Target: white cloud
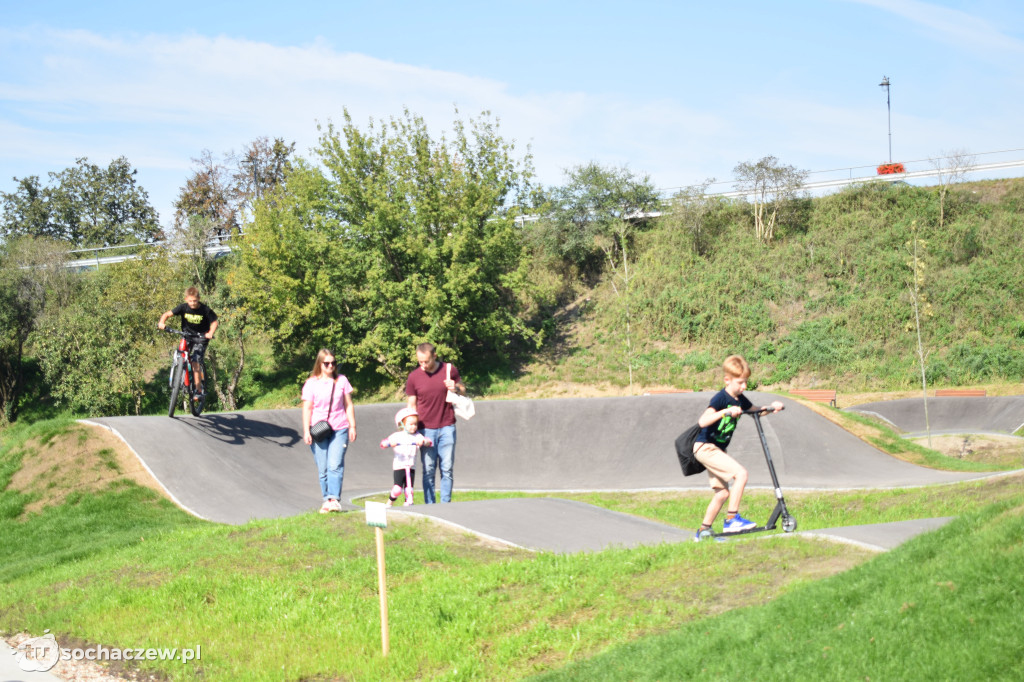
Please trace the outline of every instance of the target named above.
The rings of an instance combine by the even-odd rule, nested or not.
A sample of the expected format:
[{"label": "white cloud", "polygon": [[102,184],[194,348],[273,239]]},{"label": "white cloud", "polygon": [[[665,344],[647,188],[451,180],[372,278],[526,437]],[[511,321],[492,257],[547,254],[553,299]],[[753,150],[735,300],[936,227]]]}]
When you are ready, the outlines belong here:
[{"label": "white cloud", "polygon": [[1024,42],[1008,34],[989,22],[963,11],[957,10],[918,0],[847,0],[860,4],[869,5],[902,17],[930,31],[934,38],[958,47],[975,51],[980,54],[1003,53],[1007,52],[1020,53],[1024,52]]},{"label": "white cloud", "polygon": [[[84,31],[60,31],[38,28],[16,31],[0,29],[0,135],[3,139],[0,179],[61,170],[82,155],[99,164],[123,154],[131,161],[164,221],[195,157],[205,148],[217,155],[241,148],[260,135],[295,141],[303,156],[317,143],[317,122],[339,121],[346,107],[358,125],[400,115],[404,107],[421,116],[435,136],[449,128],[457,105],[461,116],[474,116],[487,109],[500,119],[502,135],[515,141],[521,154],[530,144],[541,183],[561,183],[563,169],[592,160],[650,174],[659,187],[696,183],[711,175],[727,180],[736,163],[774,153],[782,162],[816,170],[861,162],[868,148],[866,164],[884,161],[885,128],[884,109],[863,110],[824,105],[804,91],[766,97],[756,92],[709,92],[593,94],[571,89],[541,92],[514,92],[505,82],[337,51],[321,40],[303,46],[278,46],[250,40],[192,34],[107,37]],[[903,151],[928,142],[928,153],[961,145],[984,150],[987,145],[958,137],[948,125],[896,116],[892,125]],[[906,1],[884,6],[916,15],[933,6]],[[970,24],[955,12],[944,21]],[[977,35],[987,35],[982,21]]]},{"label": "white cloud", "polygon": [[627,164],[640,173],[672,174],[671,165],[658,161],[667,145],[680,147],[675,159],[702,150],[697,133],[724,128],[714,116],[689,111],[678,102],[639,95],[619,98],[574,92],[512,94],[503,82],[392,62],[360,54],[336,52],[322,42],[295,48],[224,37],[150,35],[113,39],[85,31],[32,30],[0,33],[0,41],[22,54],[22,65],[0,77],[0,127],[20,142],[5,148],[7,158],[49,159],[55,171],[82,155],[98,163],[124,153],[137,168],[181,169],[181,178],[175,187],[148,188],[164,217],[193,157],[206,147],[217,154],[241,147],[261,134],[295,140],[302,154],[316,143],[316,122],[338,121],[346,107],[358,125],[399,115],[404,107],[423,117],[435,135],[450,127],[457,105],[461,116],[474,116],[487,109],[500,119],[504,136],[515,139],[521,153],[531,143],[542,182],[559,183],[563,168],[595,159],[605,163]]}]

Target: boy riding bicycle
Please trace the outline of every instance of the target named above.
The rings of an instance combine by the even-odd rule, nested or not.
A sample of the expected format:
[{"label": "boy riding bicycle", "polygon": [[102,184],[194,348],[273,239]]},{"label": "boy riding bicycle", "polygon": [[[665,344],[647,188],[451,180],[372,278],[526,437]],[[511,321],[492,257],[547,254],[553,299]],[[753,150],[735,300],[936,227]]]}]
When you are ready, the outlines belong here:
[{"label": "boy riding bicycle", "polygon": [[157,325],[160,330],[165,329],[167,320],[172,316],[181,315],[181,331],[203,337],[203,339],[189,340],[190,347],[190,355],[193,359],[194,366],[198,367],[201,374],[201,382],[198,386],[205,386],[205,367],[203,363],[207,342],[213,339],[219,324],[216,313],[205,304],[201,302],[198,289],[194,286],[186,289],[184,293],[184,302],[173,309],[163,313]]}]

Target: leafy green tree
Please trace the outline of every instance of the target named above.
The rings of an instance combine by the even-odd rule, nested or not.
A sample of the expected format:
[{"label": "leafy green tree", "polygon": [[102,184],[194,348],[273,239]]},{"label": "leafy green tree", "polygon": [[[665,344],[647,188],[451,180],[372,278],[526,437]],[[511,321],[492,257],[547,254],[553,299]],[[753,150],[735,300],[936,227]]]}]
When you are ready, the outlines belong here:
[{"label": "leafy green tree", "polygon": [[574,167],[566,172],[567,184],[549,190],[551,210],[535,227],[544,235],[543,239],[550,251],[556,253],[567,263],[590,275],[597,275],[609,258],[608,250],[597,243],[599,239],[611,240],[616,251],[629,246],[615,235],[621,233],[626,234],[650,224],[648,214],[659,209],[660,203],[658,192],[648,176],[638,177],[626,168],[605,168],[595,162]]},{"label": "leafy green tree", "polygon": [[75,166],[50,174],[50,185],[42,188],[36,176],[17,180],[18,186],[13,193],[2,193],[4,213],[0,237],[25,236],[47,237],[81,247],[100,247],[135,242],[153,242],[162,236],[156,212],[148,202],[148,193],[136,182],[136,173],[125,157],[118,157],[104,169],[83,158],[78,159]]},{"label": "leafy green tree", "polygon": [[255,201],[261,200],[278,185],[284,182],[287,173],[290,169],[296,143],[287,144],[282,138],[275,138],[272,143],[266,136],[255,139],[238,157],[232,156],[235,166],[231,176],[233,181],[233,193],[240,213],[252,216]]},{"label": "leafy green tree", "polygon": [[252,323],[252,316],[245,297],[240,295],[235,283],[240,261],[234,256],[227,263],[217,288],[208,302],[217,313],[220,321],[216,342],[210,345],[207,352],[207,361],[209,372],[208,383],[217,395],[220,405],[229,410],[237,409],[240,378],[245,368],[247,347],[254,336],[262,330],[261,325]]},{"label": "leafy green tree", "polygon": [[676,193],[670,201],[666,215],[662,222],[671,224],[682,234],[689,236],[692,252],[696,255],[705,256],[709,253],[711,242],[707,227],[708,218],[712,211],[720,200],[707,194],[707,188],[716,181],[710,177],[701,184],[686,188]]},{"label": "leafy green tree", "polygon": [[795,205],[794,201],[806,181],[807,171],[800,170],[791,165],[782,165],[775,156],[766,156],[756,162],[742,162],[734,168],[737,189],[746,193],[751,199],[756,236],[764,243],[771,243],[774,238],[776,226]]},{"label": "leafy green tree", "polygon": [[600,263],[607,272],[613,292],[622,305],[625,353],[630,388],[633,383],[633,369],[632,308],[635,291],[632,248],[636,234],[652,223],[652,213],[660,209],[660,197],[649,176],[638,177],[626,168],[605,168],[593,162],[567,171],[568,183],[551,191],[552,209],[539,228],[547,232],[549,241],[560,250],[563,257],[582,271],[596,273],[599,267],[596,255],[602,256]]},{"label": "leafy green tree", "polygon": [[64,266],[67,247],[51,240],[28,237],[19,237],[0,244],[0,421],[14,421],[18,415],[19,402],[25,387],[24,360],[26,343],[48,304],[57,307],[65,306],[71,298],[74,286],[70,274]]},{"label": "leafy green tree", "polygon": [[245,266],[237,281],[255,312],[269,324],[278,343],[301,347],[330,346],[340,358],[360,368],[370,366],[398,382],[403,376],[414,343],[429,339],[454,360],[469,345],[502,352],[511,340],[535,337],[519,315],[519,294],[528,286],[519,269],[523,232],[515,225],[515,206],[531,178],[530,159],[516,160],[513,144],[504,140],[487,114],[466,124],[456,120],[451,139],[431,137],[422,119],[406,111],[402,117],[361,131],[346,113],[344,126],[322,128],[317,154],[323,171],[300,160],[294,163],[283,187],[256,205],[256,217],[239,252]]},{"label": "leafy green tree", "polygon": [[51,232],[49,216],[50,212],[46,188],[42,187],[38,176],[30,176],[16,180],[18,187],[11,193],[0,192],[0,205],[3,211],[0,227],[0,236],[9,238],[15,236],[56,237]]},{"label": "leafy green tree", "polygon": [[239,226],[238,210],[232,199],[233,189],[229,172],[225,165],[215,160],[211,151],[203,150],[199,158],[193,159],[195,168],[180,191],[175,204],[174,224],[176,231],[189,230],[200,224],[208,232],[207,239],[218,236],[225,237],[237,231]]},{"label": "leafy green tree", "polygon": [[77,412],[92,415],[140,414],[143,399],[147,362],[156,333],[155,323],[160,313],[167,309],[169,293],[180,296],[182,278],[179,270],[163,249],[153,249],[142,257],[109,266],[98,272],[87,273],[81,277],[81,288],[71,305],[48,308],[31,340],[32,345],[52,394],[60,403]]}]

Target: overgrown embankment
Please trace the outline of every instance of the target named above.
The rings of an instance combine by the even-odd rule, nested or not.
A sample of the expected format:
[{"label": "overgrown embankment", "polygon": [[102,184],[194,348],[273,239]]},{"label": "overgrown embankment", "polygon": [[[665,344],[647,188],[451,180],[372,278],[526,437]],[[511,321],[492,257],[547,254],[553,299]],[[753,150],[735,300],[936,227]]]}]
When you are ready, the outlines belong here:
[{"label": "overgrown embankment", "polygon": [[[879,185],[854,187],[830,196],[804,200],[793,207],[770,244],[755,238],[748,204],[722,200],[710,206],[695,234],[694,222],[671,213],[636,233],[629,296],[613,291],[607,272],[585,296],[583,310],[568,316],[552,336],[562,339],[560,351],[529,367],[535,383],[551,380],[626,385],[631,360],[635,384],[709,388],[718,383],[717,369],[724,354],[742,352],[755,366],[755,381],[764,386],[840,386],[845,391],[896,390],[921,386],[911,289],[912,227],[922,241],[921,331],[930,386],[1018,382],[1024,377],[1024,265],[1020,242],[1024,229],[1024,180],[968,183],[951,188],[945,197],[940,229],[938,188]],[[627,318],[632,351],[626,345]]]}]

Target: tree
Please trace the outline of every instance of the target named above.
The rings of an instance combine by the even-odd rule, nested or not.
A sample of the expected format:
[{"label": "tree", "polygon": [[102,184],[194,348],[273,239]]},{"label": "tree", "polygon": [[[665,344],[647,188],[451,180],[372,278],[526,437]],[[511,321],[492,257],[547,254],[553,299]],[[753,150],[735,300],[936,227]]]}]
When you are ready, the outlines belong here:
[{"label": "tree", "polygon": [[67,245],[47,239],[28,237],[16,237],[0,245],[0,421],[14,421],[18,416],[20,400],[26,387],[23,360],[27,343],[47,307],[61,308],[67,306],[72,299],[76,286],[71,273],[64,267],[67,254]]},{"label": "tree", "polygon": [[931,316],[932,312],[930,304],[924,291],[925,277],[925,263],[923,257],[926,251],[927,243],[919,237],[917,222],[913,221],[910,227],[912,239],[906,243],[911,259],[906,263],[911,271],[911,277],[907,285],[911,298],[917,342],[917,352],[920,368],[926,430],[928,437],[928,445],[931,449],[931,435],[928,411],[926,365],[926,358],[922,338],[922,327],[921,320],[922,316]]},{"label": "tree", "polygon": [[523,232],[515,225],[515,207],[532,174],[529,158],[521,161],[513,157],[514,145],[504,140],[486,111],[480,119],[453,123],[452,139],[431,136],[421,118],[406,111],[402,117],[360,130],[345,111],[345,124],[322,128],[317,154],[323,171],[300,160],[293,163],[284,184],[256,204],[256,215],[239,252],[244,266],[235,283],[256,315],[268,322],[278,343],[301,347],[330,346],[339,358],[360,368],[370,366],[396,382],[402,379],[414,343],[429,340],[454,361],[468,345],[503,353],[510,340],[534,337],[518,314],[517,294],[527,286],[518,273]]},{"label": "tree", "polygon": [[236,285],[236,275],[240,267],[238,258],[233,258],[227,264],[218,286],[208,302],[217,313],[221,324],[218,328],[218,343],[210,345],[206,355],[209,372],[208,383],[217,394],[220,405],[229,410],[237,409],[239,381],[246,364],[246,347],[253,334],[253,327],[259,327],[250,323],[250,311],[244,296],[239,295]]},{"label": "tree", "polygon": [[775,230],[780,218],[790,206],[802,187],[807,175],[807,171],[799,170],[791,165],[781,165],[775,156],[767,156],[754,163],[744,162],[737,165],[734,169],[737,189],[751,197],[756,236],[766,244],[773,240]]},{"label": "tree", "polygon": [[50,186],[41,187],[36,175],[17,181],[19,187],[12,193],[2,193],[4,213],[0,237],[22,236],[47,237],[81,247],[100,247],[136,242],[153,242],[162,236],[156,212],[148,202],[148,193],[136,182],[136,173],[124,156],[114,159],[105,170],[83,158],[76,160],[76,165],[59,172],[50,172]]},{"label": "tree", "polygon": [[591,275],[597,275],[607,260],[607,252],[596,243],[599,235],[607,237],[617,231],[621,222],[629,222],[635,225],[647,225],[647,213],[659,208],[659,196],[648,176],[636,177],[627,168],[605,168],[596,163],[577,166],[566,171],[567,184],[551,189],[547,195],[552,209],[536,228],[544,234],[543,239],[548,249],[582,272]]},{"label": "tree", "polygon": [[581,267],[585,267],[595,249],[603,256],[602,263],[608,270],[613,291],[624,305],[624,329],[625,347],[630,389],[633,384],[631,298],[633,294],[633,274],[631,270],[631,251],[635,234],[650,223],[650,213],[659,208],[660,200],[656,189],[648,176],[637,177],[626,168],[605,168],[595,163],[575,167],[567,173],[568,183],[551,192],[553,207],[550,217],[551,235],[562,248],[563,255]]},{"label": "tree", "polygon": [[8,193],[0,192],[0,204],[3,210],[3,221],[0,225],[0,236],[9,238],[19,236],[51,237],[49,215],[50,209],[47,199],[47,191],[41,184],[37,175],[20,179],[14,178],[19,185],[14,192]]},{"label": "tree", "polygon": [[715,178],[708,178],[702,183],[679,191],[671,198],[668,220],[678,223],[678,227],[690,235],[692,253],[701,256],[707,255],[710,248],[710,241],[705,230],[705,222],[714,205],[715,199],[707,194],[707,188],[715,182]]},{"label": "tree", "polygon": [[167,307],[169,292],[179,295],[181,276],[178,268],[163,249],[152,248],[137,259],[127,260],[81,276],[77,304],[48,307],[30,340],[52,394],[60,403],[77,412],[94,415],[140,414],[144,393],[146,358],[151,352],[157,318]]},{"label": "tree", "polygon": [[238,231],[239,224],[237,207],[232,199],[234,192],[231,177],[227,168],[215,160],[211,151],[203,150],[199,158],[193,159],[195,168],[180,191],[175,204],[174,228],[179,232],[199,224],[209,229],[210,237],[226,237]]},{"label": "tree", "polygon": [[282,138],[277,138],[271,143],[267,137],[256,138],[241,154],[225,153],[222,161],[216,161],[211,150],[203,150],[199,158],[193,159],[194,171],[180,191],[175,204],[175,228],[184,230],[199,217],[214,229],[213,237],[225,237],[238,231],[241,223],[252,216],[255,202],[266,197],[274,187],[283,182],[290,165],[296,143],[286,144]]},{"label": "tree", "polygon": [[281,138],[275,138],[272,144],[266,136],[255,139],[244,152],[237,156],[230,156],[235,165],[232,173],[234,198],[240,214],[252,216],[255,202],[262,200],[278,185],[283,183],[291,165],[291,157],[295,150],[295,143],[288,144]]},{"label": "tree", "polygon": [[960,148],[947,152],[943,151],[943,157],[930,159],[931,166],[936,170],[939,183],[938,189],[940,201],[939,229],[943,229],[947,195],[950,187],[963,181],[965,177],[976,164],[976,157],[972,155],[965,149]]}]

